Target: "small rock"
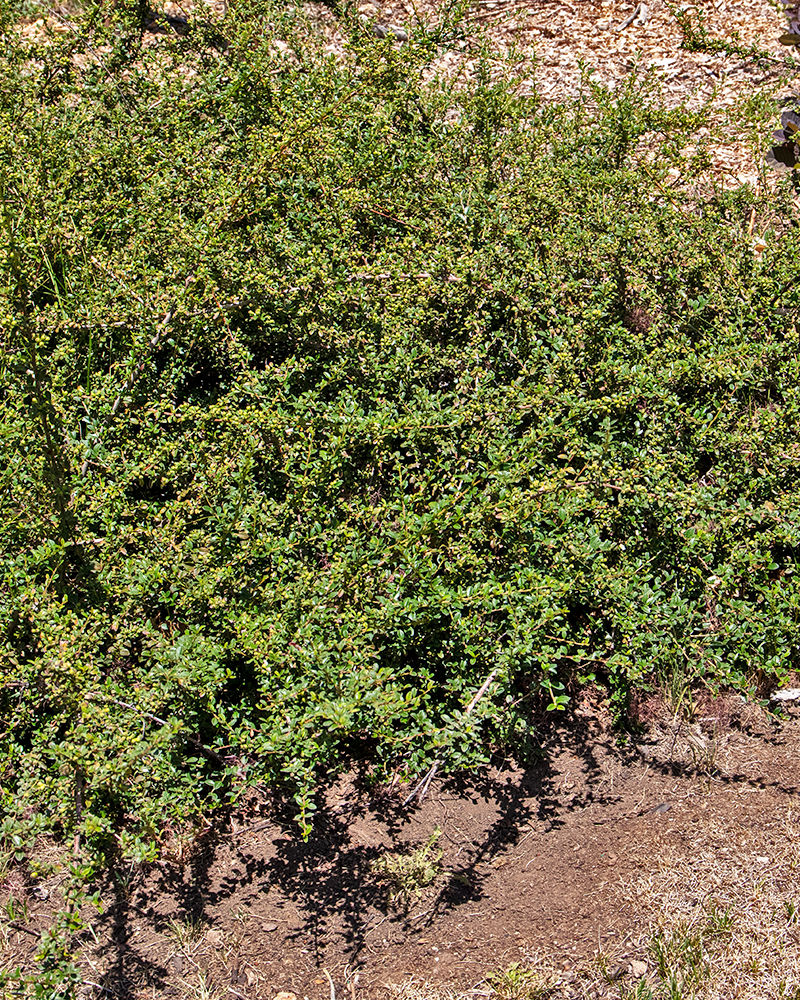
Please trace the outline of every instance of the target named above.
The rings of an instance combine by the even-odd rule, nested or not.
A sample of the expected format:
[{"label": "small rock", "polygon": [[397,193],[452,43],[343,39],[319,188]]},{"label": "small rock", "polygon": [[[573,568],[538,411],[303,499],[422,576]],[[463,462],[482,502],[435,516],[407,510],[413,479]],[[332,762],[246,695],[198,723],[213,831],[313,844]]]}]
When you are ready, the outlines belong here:
[{"label": "small rock", "polygon": [[284,991],[277,994],[272,1000],[298,1000],[297,996],[295,993]]},{"label": "small rock", "polygon": [[390,24],[384,24],[376,23],[373,27],[373,34],[377,37],[382,39],[389,37],[401,41],[408,41],[408,34],[404,29],[396,25]]},{"label": "small rock", "polygon": [[671,804],[665,802],[661,803],[650,810],[651,813],[658,814],[662,814],[670,811],[672,807]]},{"label": "small rock", "polygon": [[180,975],[183,970],[183,960],[181,954],[177,954],[172,957],[172,963],[173,971],[176,975]]},{"label": "small rock", "polygon": [[205,934],[205,939],[208,944],[215,948],[221,947],[223,940],[223,935],[220,930],[212,929]]},{"label": "small rock", "polygon": [[[246,983],[248,987],[252,987],[256,984],[258,980],[258,976],[253,970],[249,968],[245,970],[244,978],[246,979]],[[241,982],[241,975],[240,980]]]},{"label": "small rock", "polygon": [[276,931],[278,927],[278,923],[265,923],[261,925],[261,930],[265,932],[272,932]]},{"label": "small rock", "polygon": [[800,700],[800,689],[797,688],[779,690],[770,695],[770,701],[793,701]]},{"label": "small rock", "polygon": [[630,967],[632,975],[637,978],[641,978],[647,974],[647,963],[637,960],[633,960]]}]

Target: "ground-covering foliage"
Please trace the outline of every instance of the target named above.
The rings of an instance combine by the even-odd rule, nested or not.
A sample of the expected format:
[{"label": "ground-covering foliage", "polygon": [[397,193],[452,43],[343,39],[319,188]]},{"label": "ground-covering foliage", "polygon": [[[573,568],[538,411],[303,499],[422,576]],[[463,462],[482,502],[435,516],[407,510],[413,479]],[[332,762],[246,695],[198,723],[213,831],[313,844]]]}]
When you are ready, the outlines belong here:
[{"label": "ground-covering foliage", "polygon": [[794,575],[800,540],[797,237],[789,184],[770,197],[766,250],[754,254],[749,229],[766,210],[763,191],[697,189],[703,151],[683,151],[702,117],[660,108],[655,90],[639,75],[614,95],[592,87],[564,107],[517,95],[512,67],[475,45],[461,75],[436,75],[441,46],[465,47],[456,15],[400,44],[343,13],[344,53],[330,53],[294,9],[241,0],[222,19],[143,40],[138,9],[88,7],[21,32],[17,5],[4,3],[0,47],[0,176],[2,180],[0,585],[3,839],[20,856],[42,828],[73,838],[94,856],[155,859],[166,832],[260,784],[295,797],[300,830],[308,831],[319,781],[363,758],[376,776],[481,765],[501,746],[523,758],[536,750],[533,708],[562,708],[574,688],[590,679],[606,685],[622,722],[632,688],[697,681],[752,693],[780,680],[796,662],[800,603]]}]

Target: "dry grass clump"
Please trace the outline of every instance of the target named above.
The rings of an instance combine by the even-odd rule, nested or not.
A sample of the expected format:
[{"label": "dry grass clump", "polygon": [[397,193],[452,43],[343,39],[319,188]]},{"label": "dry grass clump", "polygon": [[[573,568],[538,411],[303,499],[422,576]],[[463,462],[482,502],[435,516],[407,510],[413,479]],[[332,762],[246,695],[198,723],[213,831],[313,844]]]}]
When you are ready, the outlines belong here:
[{"label": "dry grass clump", "polygon": [[684,998],[695,1000],[759,1000],[800,996],[800,833],[796,815],[790,811],[772,826],[761,829],[746,828],[734,820],[711,820],[699,829],[690,853],[676,848],[662,850],[656,870],[627,888],[637,905],[653,913],[653,934],[649,952],[654,971],[644,996]]},{"label": "dry grass clump", "polygon": [[434,986],[413,976],[408,980],[399,984],[386,983],[386,989],[391,1000],[464,1000],[464,992],[445,986]]}]

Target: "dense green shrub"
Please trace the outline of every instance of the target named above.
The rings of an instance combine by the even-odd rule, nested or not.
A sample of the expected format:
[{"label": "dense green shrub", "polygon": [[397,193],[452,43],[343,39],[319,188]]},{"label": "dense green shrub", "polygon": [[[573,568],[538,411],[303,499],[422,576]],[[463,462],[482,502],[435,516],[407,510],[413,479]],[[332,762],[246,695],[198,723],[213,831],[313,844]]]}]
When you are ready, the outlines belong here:
[{"label": "dense green shrub", "polygon": [[[520,96],[498,62],[479,50],[457,84],[430,73],[443,36],[420,32],[402,47],[344,19],[347,45],[338,58],[292,13],[240,1],[220,23],[143,41],[128,19],[104,20],[91,9],[46,38],[20,34],[7,7],[0,50],[0,175],[2,179],[0,591],[4,675],[0,698],[4,809],[133,857],[154,857],[164,830],[259,782],[294,794],[306,829],[318,781],[365,755],[381,769],[419,773],[437,758],[445,769],[481,763],[503,741],[523,753],[535,704],[564,705],[566,684],[598,678],[623,714],[629,688],[659,683],[673,673],[746,691],[785,673],[797,659],[799,602],[794,572],[800,544],[796,230],[788,223],[757,260],[745,231],[756,196],[750,189],[701,197],[667,183],[666,171],[698,122],[686,112],[666,112],[636,78],[615,96],[589,86],[582,100],[554,108]],[[492,671],[493,683],[468,715],[465,708]]]}]

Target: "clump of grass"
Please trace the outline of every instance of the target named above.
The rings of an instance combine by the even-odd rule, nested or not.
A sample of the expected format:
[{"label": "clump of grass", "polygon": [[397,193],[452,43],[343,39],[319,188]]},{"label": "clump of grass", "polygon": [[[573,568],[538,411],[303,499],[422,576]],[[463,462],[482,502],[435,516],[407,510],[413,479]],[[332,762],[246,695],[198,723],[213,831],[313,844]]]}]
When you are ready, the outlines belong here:
[{"label": "clump of grass", "polygon": [[13,855],[11,851],[0,850],[0,887],[5,882],[10,872]]},{"label": "clump of grass", "polygon": [[199,918],[187,917],[182,920],[173,919],[169,923],[166,933],[174,942],[178,950],[189,953],[195,948],[208,928],[206,922]]},{"label": "clump of grass", "polygon": [[197,816],[193,821],[180,824],[170,824],[162,840],[161,855],[164,860],[179,865],[185,864],[198,845],[198,841],[203,832],[207,831],[207,825],[203,816]]},{"label": "clump of grass", "polygon": [[553,984],[553,977],[544,972],[524,968],[516,962],[504,969],[488,975],[487,980],[495,994],[503,1000],[542,1000],[550,994]]},{"label": "clump of grass", "polygon": [[464,1000],[464,994],[448,986],[432,985],[413,976],[408,980],[402,983],[387,983],[386,988],[391,1000]]},{"label": "clump of grass", "polygon": [[225,989],[216,985],[208,974],[201,971],[198,973],[197,982],[193,983],[183,980],[181,982],[184,1000],[221,1000],[229,993]]},{"label": "clump of grass", "polygon": [[405,909],[409,907],[413,899],[420,894],[423,888],[434,882],[441,870],[442,850],[435,847],[442,832],[437,828],[425,844],[410,852],[385,854],[374,862],[372,871],[388,884],[390,902]]}]

